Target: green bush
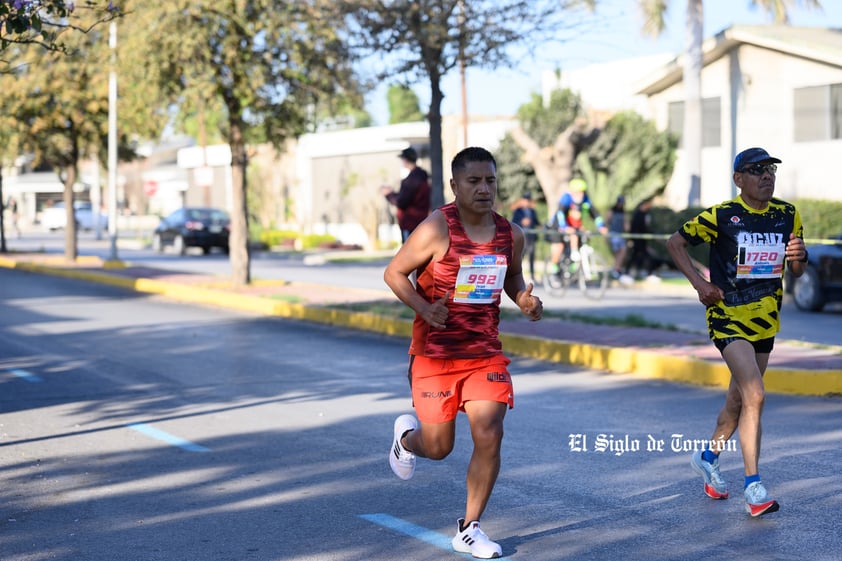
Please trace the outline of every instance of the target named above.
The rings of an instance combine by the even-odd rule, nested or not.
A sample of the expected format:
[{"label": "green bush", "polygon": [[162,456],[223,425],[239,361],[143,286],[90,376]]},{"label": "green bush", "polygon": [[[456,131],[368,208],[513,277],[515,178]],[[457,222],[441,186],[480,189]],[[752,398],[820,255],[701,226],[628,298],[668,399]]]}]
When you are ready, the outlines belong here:
[{"label": "green bush", "polygon": [[842,233],[842,222],[839,218],[842,214],[842,202],[810,199],[802,199],[794,201],[802,220],[806,239],[832,239]]},{"label": "green bush", "polygon": [[293,246],[296,240],[299,236],[299,232],[284,230],[275,230],[265,229],[260,232],[259,236],[259,240],[270,247],[287,246]]},{"label": "green bush", "polygon": [[312,234],[300,236],[301,246],[302,249],[310,249],[333,245],[338,241],[335,237],[325,234]]},{"label": "green bush", "polygon": [[296,231],[286,230],[273,230],[265,229],[260,232],[258,240],[270,247],[295,247],[301,249],[313,249],[337,243],[337,239],[333,236],[325,234],[315,234],[303,235]]}]

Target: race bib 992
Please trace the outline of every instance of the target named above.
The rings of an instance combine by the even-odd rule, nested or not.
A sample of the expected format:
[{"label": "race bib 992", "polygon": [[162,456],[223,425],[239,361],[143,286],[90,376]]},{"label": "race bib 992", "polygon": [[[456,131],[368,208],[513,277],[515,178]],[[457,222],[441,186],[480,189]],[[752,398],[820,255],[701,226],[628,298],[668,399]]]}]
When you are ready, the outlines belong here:
[{"label": "race bib 992", "polygon": [[460,266],[457,276],[453,299],[454,302],[476,304],[493,303],[499,301],[504,285],[507,267],[507,260],[505,255],[473,255],[460,257]]}]

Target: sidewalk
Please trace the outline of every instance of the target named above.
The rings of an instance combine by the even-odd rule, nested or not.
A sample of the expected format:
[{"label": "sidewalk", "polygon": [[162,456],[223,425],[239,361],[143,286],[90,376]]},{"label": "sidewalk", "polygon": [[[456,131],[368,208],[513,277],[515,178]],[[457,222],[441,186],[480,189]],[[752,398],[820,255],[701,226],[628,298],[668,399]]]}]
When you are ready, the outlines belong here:
[{"label": "sidewalk", "polygon": [[[81,257],[72,265],[57,255],[13,253],[0,256],[0,267],[68,277],[103,283],[198,304],[226,307],[256,313],[324,323],[406,337],[411,333],[411,321],[338,308],[339,304],[388,302],[396,300],[389,291],[344,288],[312,283],[258,282],[235,290],[222,278],[130,265],[113,267],[96,257]],[[699,385],[727,387],[730,375],[719,354],[704,335],[650,328],[601,325],[549,318],[538,322],[516,319],[501,320],[501,338],[507,353],[600,370]],[[842,353],[838,350],[777,340],[765,377],[767,391],[805,395],[842,394]]]}]

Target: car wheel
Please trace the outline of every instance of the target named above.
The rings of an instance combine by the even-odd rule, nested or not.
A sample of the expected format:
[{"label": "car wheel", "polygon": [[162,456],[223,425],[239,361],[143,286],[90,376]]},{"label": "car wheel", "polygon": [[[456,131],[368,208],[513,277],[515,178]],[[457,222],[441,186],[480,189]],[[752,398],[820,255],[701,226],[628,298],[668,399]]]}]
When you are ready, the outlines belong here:
[{"label": "car wheel", "polygon": [[162,240],[160,234],[154,234],[152,241],[152,250],[158,253],[163,253],[164,248]]},{"label": "car wheel", "polygon": [[185,255],[186,251],[186,247],[183,236],[177,235],[174,239],[173,243],[173,247],[176,253],[180,255]]},{"label": "car wheel", "polygon": [[795,279],[793,287],[793,296],[796,306],[800,309],[810,311],[819,311],[824,307],[825,299],[822,289],[820,279],[817,270],[812,266],[808,265],[803,275]]}]

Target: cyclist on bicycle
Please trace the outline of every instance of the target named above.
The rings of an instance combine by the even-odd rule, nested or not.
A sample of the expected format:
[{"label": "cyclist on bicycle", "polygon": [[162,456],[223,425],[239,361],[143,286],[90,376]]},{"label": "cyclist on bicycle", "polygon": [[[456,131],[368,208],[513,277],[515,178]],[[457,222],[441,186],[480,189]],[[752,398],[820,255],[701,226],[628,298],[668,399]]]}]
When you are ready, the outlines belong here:
[{"label": "cyclist on bicycle", "polygon": [[551,237],[551,245],[550,274],[557,274],[565,251],[565,236],[569,238],[570,244],[570,258],[574,260],[578,257],[579,237],[578,233],[582,228],[582,219],[586,213],[590,215],[599,231],[603,234],[608,233],[603,219],[590,200],[587,191],[587,184],[582,178],[574,178],[569,182],[568,191],[563,194],[559,202],[558,209],[550,221],[549,227],[561,233],[560,240]]}]

